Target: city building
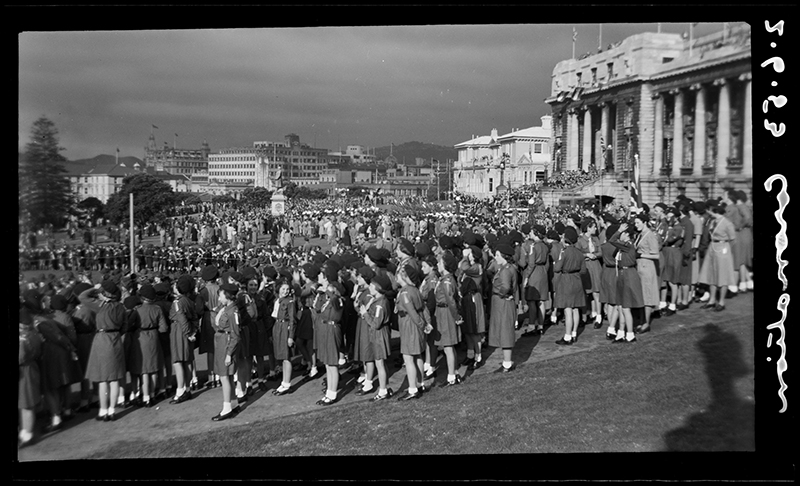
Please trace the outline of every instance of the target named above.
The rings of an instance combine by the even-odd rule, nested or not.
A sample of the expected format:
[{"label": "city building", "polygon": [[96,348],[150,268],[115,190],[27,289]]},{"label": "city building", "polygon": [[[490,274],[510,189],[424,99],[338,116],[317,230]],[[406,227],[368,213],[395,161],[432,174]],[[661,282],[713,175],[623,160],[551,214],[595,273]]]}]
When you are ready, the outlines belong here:
[{"label": "city building", "polygon": [[171,174],[184,174],[191,175],[200,172],[206,172],[208,169],[208,158],[210,151],[209,146],[204,139],[200,149],[187,149],[183,148],[169,147],[166,141],[161,149],[157,147],[154,134],[151,132],[145,151],[144,160],[146,167],[151,167],[158,171],[165,171]]},{"label": "city building", "polygon": [[346,155],[349,156],[353,164],[358,165],[370,165],[374,164],[376,159],[374,154],[369,153],[369,149],[359,145],[348,145],[346,149]]},{"label": "city building", "polygon": [[694,199],[720,196],[725,189],[744,190],[752,196],[752,142],[750,25],[742,23],[726,24],[722,31],[698,38],[687,38],[678,34],[656,33],[637,34],[590,56],[562,61],[553,69],[551,95],[545,101],[551,106],[553,121],[552,171],[579,170],[587,171],[593,167],[606,173],[600,179],[579,189],[582,195],[628,198],[633,164],[638,156],[642,203],[672,202],[681,194]]},{"label": "city building", "polygon": [[500,136],[495,128],[490,135],[474,137],[470,140],[454,145],[458,152],[458,158],[453,165],[454,191],[474,197],[487,198],[497,194],[498,187],[503,186],[506,190],[545,181],[550,163],[550,149],[552,136],[551,115],[541,116],[541,125],[522,129],[514,129],[507,134]]},{"label": "city building", "polygon": [[163,171],[159,171],[152,167],[142,168],[138,161],[132,166],[117,162],[118,163],[99,164],[87,170],[72,170],[66,174],[70,182],[72,191],[79,201],[92,197],[96,198],[105,204],[111,195],[119,191],[126,176],[145,173],[155,176],[168,184],[175,192],[192,192],[192,186],[190,178],[184,174],[173,174]]}]

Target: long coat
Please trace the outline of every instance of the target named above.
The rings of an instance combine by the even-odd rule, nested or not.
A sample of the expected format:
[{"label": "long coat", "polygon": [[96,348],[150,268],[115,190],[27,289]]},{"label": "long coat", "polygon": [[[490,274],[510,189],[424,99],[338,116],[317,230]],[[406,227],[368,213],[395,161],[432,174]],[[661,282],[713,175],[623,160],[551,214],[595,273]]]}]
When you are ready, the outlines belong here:
[{"label": "long coat", "polygon": [[124,378],[126,373],[124,352],[121,334],[125,331],[126,321],[126,310],[120,302],[110,301],[100,305],[96,317],[97,332],[94,336],[85,375],[90,382],[110,382],[119,380]]},{"label": "long coat", "polygon": [[194,303],[186,295],[182,295],[173,302],[170,311],[170,319],[171,323],[170,334],[170,342],[171,358],[173,363],[193,361],[193,347],[188,338],[195,333],[197,320]]},{"label": "long coat", "polygon": [[296,326],[295,323],[295,316],[296,306],[294,300],[290,295],[276,300],[273,304],[271,315],[274,319],[274,325],[272,329],[272,334],[275,360],[287,360],[291,357],[288,343],[288,339],[294,339]]},{"label": "long coat", "polygon": [[41,376],[38,362],[42,355],[43,341],[42,337],[33,326],[19,324],[19,367],[18,390],[18,409],[35,409],[41,402],[42,397],[41,390]]},{"label": "long coat", "polygon": [[145,302],[133,311],[130,318],[133,322],[129,323],[135,329],[130,350],[130,367],[129,372],[134,375],[157,373],[164,367],[164,357],[158,332],[167,332],[168,326],[160,307],[152,303]]},{"label": "long coat", "polygon": [[[236,367],[237,357],[239,353],[240,339],[239,312],[235,303],[230,303],[225,306],[219,304],[211,311],[212,317],[212,326],[215,332],[214,339],[214,373],[220,376],[232,376],[236,374]],[[230,365],[225,365],[226,356],[231,356],[231,361]]]},{"label": "long coat", "polygon": [[489,327],[489,346],[505,348],[513,348],[515,341],[515,326],[517,319],[515,296],[518,291],[516,266],[506,263],[498,268],[493,277]]},{"label": "long coat", "polygon": [[584,254],[574,246],[570,245],[565,247],[559,260],[554,263],[554,272],[559,275],[555,289],[554,308],[576,308],[583,307],[586,302],[583,284],[580,275],[585,270],[585,261]]}]

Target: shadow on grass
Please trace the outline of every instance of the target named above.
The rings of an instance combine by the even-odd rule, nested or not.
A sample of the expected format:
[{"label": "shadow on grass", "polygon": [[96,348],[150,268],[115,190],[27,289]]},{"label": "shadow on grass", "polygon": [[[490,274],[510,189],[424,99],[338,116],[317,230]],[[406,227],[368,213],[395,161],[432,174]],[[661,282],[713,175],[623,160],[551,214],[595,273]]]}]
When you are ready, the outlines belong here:
[{"label": "shadow on grass", "polygon": [[691,416],[683,427],[668,432],[664,437],[667,451],[755,451],[754,428],[754,404],[741,399],[737,394],[735,387],[735,380],[748,374],[750,370],[743,358],[742,347],[739,341],[733,334],[723,331],[717,324],[709,323],[704,326],[705,335],[698,343],[698,347],[703,355],[705,362],[705,368],[712,394],[712,400],[705,410]]}]

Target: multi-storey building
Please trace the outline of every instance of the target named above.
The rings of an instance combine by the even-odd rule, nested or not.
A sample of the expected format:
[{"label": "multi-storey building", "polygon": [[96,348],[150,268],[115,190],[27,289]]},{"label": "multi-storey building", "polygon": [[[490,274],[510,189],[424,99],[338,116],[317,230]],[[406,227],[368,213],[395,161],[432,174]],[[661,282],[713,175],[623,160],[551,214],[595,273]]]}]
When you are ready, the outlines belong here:
[{"label": "multi-storey building", "polygon": [[476,137],[453,146],[458,150],[458,158],[453,165],[454,191],[467,195],[484,198],[496,195],[499,186],[511,189],[540,182],[546,178],[550,157],[550,147],[552,135],[551,116],[547,115],[541,118],[542,122],[541,126],[514,130],[500,137],[494,128],[490,135]]},{"label": "multi-storey building", "polygon": [[138,161],[132,166],[117,162],[113,163],[99,164],[87,170],[74,170],[67,174],[70,181],[72,191],[79,201],[92,197],[96,198],[105,204],[111,195],[119,191],[126,176],[144,173],[152,175],[167,183],[175,192],[188,192],[192,190],[189,177],[184,174],[173,174],[163,171],[159,171],[152,167],[142,168]]},{"label": "multi-storey building", "polygon": [[196,173],[204,172],[208,170],[208,158],[210,151],[209,147],[206,141],[204,140],[200,149],[189,149],[173,147],[169,147],[165,141],[162,149],[157,147],[154,134],[151,133],[148,144],[145,148],[144,162],[146,167],[151,167],[158,171],[165,171],[171,174],[181,175],[185,174],[190,176]]},{"label": "multi-storey building", "polygon": [[691,40],[677,34],[649,33],[637,34],[588,57],[561,61],[553,70],[551,96],[545,101],[552,106],[553,128],[552,171],[602,169],[608,173],[599,183],[584,188],[588,195],[626,196],[635,158],[639,161],[642,202],[652,204],[660,201],[670,202],[681,194],[697,199],[719,196],[726,189],[752,191],[752,140],[750,27],[746,24],[734,24],[720,32]]}]

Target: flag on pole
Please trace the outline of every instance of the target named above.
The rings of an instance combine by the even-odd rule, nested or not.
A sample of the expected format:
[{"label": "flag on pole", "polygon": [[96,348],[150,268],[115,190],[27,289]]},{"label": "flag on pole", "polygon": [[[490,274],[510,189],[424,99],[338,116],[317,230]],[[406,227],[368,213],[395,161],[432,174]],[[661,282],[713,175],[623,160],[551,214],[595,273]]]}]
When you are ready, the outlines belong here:
[{"label": "flag on pole", "polygon": [[637,208],[642,207],[641,203],[640,184],[639,156],[638,154],[637,154],[634,155],[633,170],[633,179],[631,182],[630,196],[631,198],[631,205]]},{"label": "flag on pole", "polygon": [[153,127],[151,128],[157,129],[159,128],[155,125],[150,125]]}]

